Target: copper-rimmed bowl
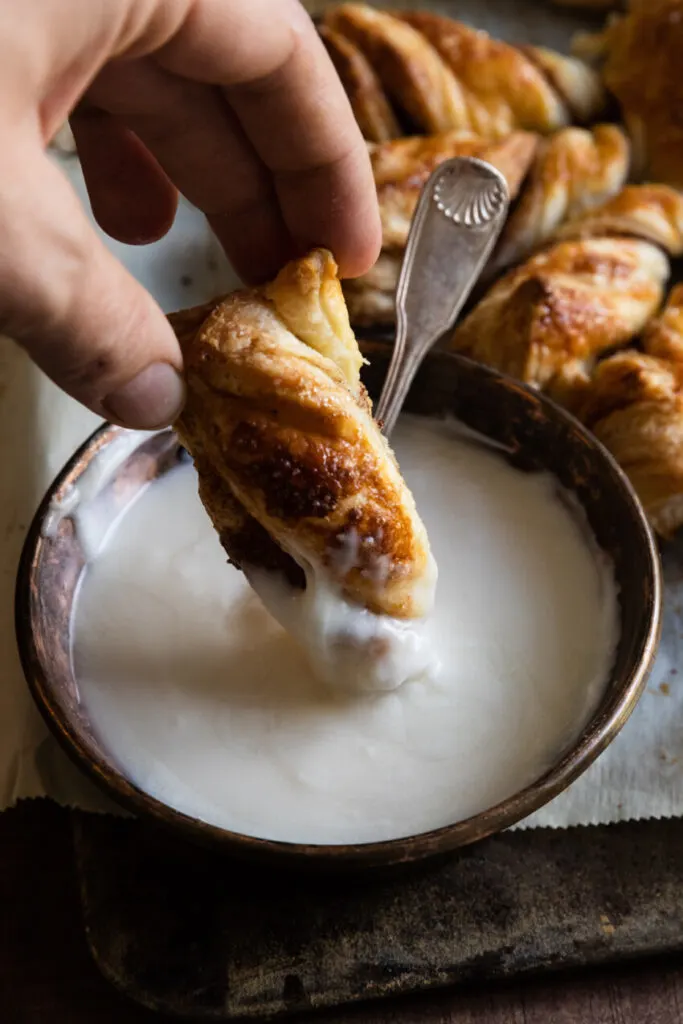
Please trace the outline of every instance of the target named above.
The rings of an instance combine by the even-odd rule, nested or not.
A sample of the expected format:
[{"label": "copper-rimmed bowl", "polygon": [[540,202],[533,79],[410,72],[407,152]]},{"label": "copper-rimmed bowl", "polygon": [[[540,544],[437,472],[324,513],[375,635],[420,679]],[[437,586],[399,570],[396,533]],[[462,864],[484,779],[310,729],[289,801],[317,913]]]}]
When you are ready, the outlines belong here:
[{"label": "copper-rimmed bowl", "polygon": [[[304,845],[265,840],[230,832],[179,812],[142,791],[125,774],[99,739],[80,696],[70,657],[71,609],[86,557],[64,500],[86,471],[105,459],[124,432],[109,425],[98,430],[68,463],[41,504],[28,535],[18,574],[16,601],[17,636],[23,667],[34,698],[49,726],[71,757],[104,791],[129,810],[159,820],[188,836],[217,843],[236,853],[303,862],[386,864],[412,861],[468,844],[517,822],[551,800],[580,775],[611,742],[627,720],[642,691],[655,656],[660,630],[661,594],[660,565],[656,545],[639,502],[625,476],[599,442],[553,403],[515,382],[462,357],[440,352],[427,358],[408,397],[407,412],[434,417],[450,415],[504,447],[506,459],[522,471],[550,471],[582,507],[598,544],[613,564],[619,596],[620,634],[614,663],[601,704],[580,736],[545,775],[512,797],[468,819],[413,837],[358,845]],[[171,430],[141,439],[139,446],[105,480],[97,499],[114,519],[144,484],[176,464],[182,453]],[[385,345],[368,346],[371,362],[365,377],[371,395],[376,396],[386,373],[389,355]],[[55,522],[54,509],[62,501],[63,514]]]}]

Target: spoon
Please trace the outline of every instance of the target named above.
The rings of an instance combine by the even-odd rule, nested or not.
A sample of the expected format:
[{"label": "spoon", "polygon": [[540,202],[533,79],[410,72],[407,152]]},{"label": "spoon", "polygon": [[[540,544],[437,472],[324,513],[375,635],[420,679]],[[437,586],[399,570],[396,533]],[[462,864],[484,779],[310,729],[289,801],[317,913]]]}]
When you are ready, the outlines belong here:
[{"label": "spoon", "polygon": [[509,194],[505,178],[490,164],[475,158],[458,157],[440,164],[423,187],[411,224],[396,293],[397,332],[392,359],[375,413],[384,435],[388,437],[393,429],[410,386],[426,353],[453,325],[481,273],[504,224],[509,206]]}]

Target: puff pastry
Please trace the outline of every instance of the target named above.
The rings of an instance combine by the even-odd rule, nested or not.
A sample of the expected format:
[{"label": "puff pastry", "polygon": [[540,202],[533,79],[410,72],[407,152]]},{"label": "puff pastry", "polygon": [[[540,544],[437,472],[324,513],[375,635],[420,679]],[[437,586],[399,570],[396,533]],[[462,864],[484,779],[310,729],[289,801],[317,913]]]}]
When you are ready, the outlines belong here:
[{"label": "puff pastry", "polygon": [[382,240],[384,249],[403,248],[406,242],[411,220],[423,185],[434,169],[445,160],[458,156],[472,156],[485,160],[497,168],[506,179],[511,197],[516,197],[537,149],[538,136],[525,132],[513,132],[500,141],[492,141],[470,132],[453,131],[430,136],[419,136],[403,138],[380,145],[370,145],[370,154],[382,221]]},{"label": "puff pastry", "polygon": [[625,122],[633,139],[636,168],[642,177],[683,189],[683,123],[680,112],[683,107],[683,77],[681,73],[681,56],[683,52],[683,0],[631,0],[628,13],[613,18],[601,39],[601,48],[604,59],[603,74],[604,82],[620,104]]},{"label": "puff pastry", "polygon": [[576,410],[579,416],[611,452],[629,477],[654,528],[664,537],[670,537],[683,523],[683,343],[683,287],[679,286],[672,291],[662,315],[652,322],[645,333],[642,352],[632,349],[615,354],[599,363],[588,385],[584,386]]},{"label": "puff pastry", "polygon": [[400,126],[377,75],[365,56],[352,41],[325,25],[320,25],[319,32],[350,101],[357,122],[365,138],[373,142],[381,142],[398,137],[402,134]]},{"label": "puff pastry", "polygon": [[520,47],[520,51],[536,64],[565,103],[573,119],[584,124],[593,121],[603,113],[607,104],[607,94],[599,76],[589,64],[575,56],[568,56],[544,47],[526,45]]},{"label": "puff pastry", "polygon": [[571,118],[586,121],[594,120],[604,110],[606,94],[598,74],[580,59],[566,56],[546,48],[527,46],[518,47],[493,39],[486,33],[453,20],[428,12],[404,14],[403,18],[425,35],[438,51],[457,78],[485,111],[484,121],[474,123],[477,130],[499,133],[516,127],[548,133],[563,126]]},{"label": "puff pastry", "polygon": [[391,103],[406,116],[415,129],[432,133],[456,128],[469,129],[471,124],[465,93],[453,74],[427,40],[409,25],[390,14],[362,4],[349,3],[331,9],[325,14],[324,25],[348,39],[362,52],[374,69]]},{"label": "puff pastry", "polygon": [[514,132],[499,141],[485,139],[473,133],[455,131],[431,136],[414,136],[369,147],[379,202],[382,225],[383,251],[374,267],[362,277],[344,282],[344,291],[352,323],[358,326],[392,324],[395,318],[394,295],[411,220],[422,187],[429,175],[442,161],[455,156],[473,156],[489,161],[505,176],[511,197],[516,196],[538,145],[538,137],[532,133]]},{"label": "puff pastry", "polygon": [[399,16],[428,40],[460,83],[469,109],[469,127],[482,134],[500,136],[515,128],[549,132],[565,124],[569,118],[566,104],[544,74],[519,49],[493,39],[487,34],[449,18],[425,11],[405,13]]},{"label": "puff pastry", "polygon": [[[516,128],[548,133],[568,124],[571,119],[594,120],[605,104],[605,92],[598,74],[582,61],[547,50],[511,46],[454,20],[428,12],[391,13],[379,11],[364,4],[348,3],[331,9],[324,15],[324,28],[346,38],[371,64],[388,100],[407,122],[407,130],[432,133],[454,129],[500,138]],[[352,102],[357,90],[353,82],[349,90]]]},{"label": "puff pastry", "polygon": [[683,194],[666,185],[649,184],[628,186],[599,206],[569,220],[558,229],[556,236],[560,238],[577,238],[595,236],[618,235],[638,237],[659,245],[672,256],[683,256]]},{"label": "puff pastry", "polygon": [[605,124],[589,130],[573,127],[562,130],[542,141],[521,198],[509,219],[490,265],[490,272],[501,270],[525,257],[553,236],[559,225],[568,218],[576,217],[614,195],[622,188],[629,172],[630,148],[626,135],[618,126]]},{"label": "puff pastry", "polygon": [[500,279],[455,330],[449,347],[510,375],[534,387],[553,391],[566,377],[588,372],[600,353],[628,342],[638,334],[659,306],[669,271],[668,259],[657,247],[638,240],[604,238],[562,242],[535,256]]},{"label": "puff pastry", "polygon": [[334,261],[327,251],[319,250],[286,266],[270,286],[234,293],[219,303],[170,316],[183,349],[187,382],[187,404],[176,426],[180,437],[192,455],[198,471],[201,497],[231,561],[247,571],[264,568],[284,575],[293,586],[305,587],[308,572],[322,573],[335,584],[346,599],[378,614],[404,619],[423,617],[432,603],[435,580],[427,536],[390,449],[371,416],[371,405],[358,376],[362,359],[347,316]]}]

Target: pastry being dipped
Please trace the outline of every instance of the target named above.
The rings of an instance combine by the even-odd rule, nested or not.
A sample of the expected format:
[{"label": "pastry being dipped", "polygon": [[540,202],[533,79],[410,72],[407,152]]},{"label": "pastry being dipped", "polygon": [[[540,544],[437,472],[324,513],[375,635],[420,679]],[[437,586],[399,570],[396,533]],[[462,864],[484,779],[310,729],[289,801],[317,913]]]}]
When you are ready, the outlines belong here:
[{"label": "pastry being dipped", "polygon": [[362,357],[349,322],[334,260],[328,252],[319,249],[287,265],[270,286],[237,292],[212,305],[170,316],[183,349],[188,392],[186,406],[176,426],[181,439],[195,460],[201,497],[231,562],[240,567],[271,612],[304,645],[318,672],[330,682],[364,688],[391,689],[428,671],[433,657],[424,629],[434,598],[436,571],[426,532],[390,448],[373,419],[370,401],[360,380]]}]

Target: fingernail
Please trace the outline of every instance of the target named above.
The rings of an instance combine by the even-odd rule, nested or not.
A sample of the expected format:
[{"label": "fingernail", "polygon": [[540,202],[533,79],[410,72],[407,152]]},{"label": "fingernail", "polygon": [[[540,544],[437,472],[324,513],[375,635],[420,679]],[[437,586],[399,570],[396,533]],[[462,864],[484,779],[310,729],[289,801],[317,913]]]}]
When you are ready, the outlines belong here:
[{"label": "fingernail", "polygon": [[185,387],[182,377],[173,367],[166,363],[156,363],[149,366],[130,381],[104,399],[102,406],[107,415],[117,423],[132,429],[157,429],[171,424],[181,412],[185,398]]}]

